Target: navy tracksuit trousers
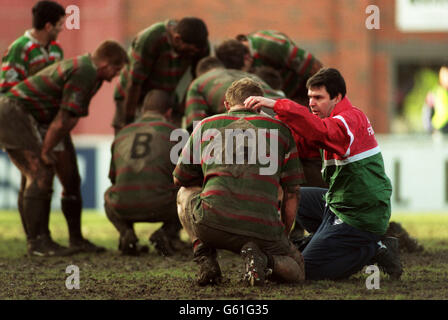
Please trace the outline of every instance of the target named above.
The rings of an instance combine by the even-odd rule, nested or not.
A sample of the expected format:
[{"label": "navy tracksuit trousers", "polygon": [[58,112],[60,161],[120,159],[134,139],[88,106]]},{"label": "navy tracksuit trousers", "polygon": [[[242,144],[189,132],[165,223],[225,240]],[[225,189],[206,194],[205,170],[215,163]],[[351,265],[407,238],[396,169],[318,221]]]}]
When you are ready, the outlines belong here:
[{"label": "navy tracksuit trousers", "polygon": [[303,187],[301,190],[301,196],[299,208],[295,223],[300,223],[307,231],[314,234],[311,240],[302,252],[304,258],[305,264],[306,279],[312,280],[327,279],[333,279],[333,280],[346,278],[359,271],[372,260],[379,247],[377,243],[380,239],[379,235],[357,229],[341,221],[329,208],[323,198],[328,189],[319,188]]}]

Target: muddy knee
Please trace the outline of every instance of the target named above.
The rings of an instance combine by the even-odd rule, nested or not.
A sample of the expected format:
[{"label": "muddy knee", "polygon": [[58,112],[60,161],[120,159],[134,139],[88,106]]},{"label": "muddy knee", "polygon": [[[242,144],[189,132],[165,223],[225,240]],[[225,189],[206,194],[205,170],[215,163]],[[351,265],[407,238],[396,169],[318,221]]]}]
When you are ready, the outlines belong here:
[{"label": "muddy knee", "polygon": [[304,268],[297,263],[294,259],[288,256],[273,256],[274,264],[273,275],[273,279],[278,281],[285,282],[293,282],[291,283],[300,282],[305,280],[305,272]]}]

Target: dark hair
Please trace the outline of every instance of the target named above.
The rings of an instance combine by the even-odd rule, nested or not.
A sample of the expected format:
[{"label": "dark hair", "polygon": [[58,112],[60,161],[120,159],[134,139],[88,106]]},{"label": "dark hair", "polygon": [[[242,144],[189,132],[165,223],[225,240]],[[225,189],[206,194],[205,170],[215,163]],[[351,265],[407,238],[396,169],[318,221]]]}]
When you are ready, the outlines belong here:
[{"label": "dark hair", "polygon": [[278,90],[282,89],[283,81],[281,76],[279,72],[275,69],[271,67],[267,66],[258,66],[260,67],[256,67],[253,73],[256,75],[269,85],[272,89],[277,90]]},{"label": "dark hair", "polygon": [[337,69],[331,68],[321,68],[318,72],[308,79],[306,86],[308,89],[312,87],[319,87],[324,86],[329,94],[330,98],[332,99],[340,93],[344,99],[346,92],[346,87],[345,80]]},{"label": "dark hair", "polygon": [[98,46],[94,52],[94,55],[100,59],[105,60],[109,63],[113,65],[118,66],[122,64],[127,64],[130,62],[126,50],[117,42],[113,40],[105,40]]},{"label": "dark hair", "polygon": [[208,71],[215,68],[224,68],[224,66],[222,62],[217,58],[212,56],[208,56],[201,59],[198,63],[196,67],[196,75],[199,76]]},{"label": "dark hair", "polygon": [[208,32],[207,28],[205,24],[201,19],[194,17],[186,17],[181,19],[177,25],[176,24],[175,30],[180,36],[183,42],[194,45],[199,49],[203,48],[208,46]]},{"label": "dark hair", "polygon": [[58,3],[51,1],[39,1],[33,6],[32,11],[32,27],[38,30],[42,30],[48,22],[54,25],[66,14],[65,9]]},{"label": "dark hair", "polygon": [[172,99],[168,93],[162,90],[158,89],[151,89],[145,96],[143,102],[142,108],[142,112],[151,111],[155,111],[163,114],[165,112],[171,107],[172,103]]},{"label": "dark hair", "polygon": [[248,48],[244,44],[237,40],[233,39],[230,39],[223,42],[217,47],[215,51],[217,56],[219,60],[221,60],[226,68],[237,69],[242,69],[244,65],[244,59],[245,55],[250,53]]}]

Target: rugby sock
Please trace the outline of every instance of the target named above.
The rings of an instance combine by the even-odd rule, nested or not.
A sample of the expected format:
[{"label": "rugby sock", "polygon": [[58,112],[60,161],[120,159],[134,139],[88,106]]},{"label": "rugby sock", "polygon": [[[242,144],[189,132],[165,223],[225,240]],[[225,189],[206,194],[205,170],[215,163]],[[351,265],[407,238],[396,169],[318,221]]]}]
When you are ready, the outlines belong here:
[{"label": "rugby sock", "polygon": [[24,215],[23,208],[23,201],[24,195],[23,197],[24,192],[23,191],[19,191],[18,196],[18,209],[20,216],[23,228],[26,235],[27,239],[29,238],[28,232],[26,224],[26,219]]},{"label": "rugby sock", "polygon": [[82,200],[75,196],[63,196],[61,200],[61,208],[65,218],[67,222],[70,242],[75,241],[82,239],[81,224]]},{"label": "rugby sock", "polygon": [[40,235],[42,228],[43,222],[48,221],[45,217],[49,215],[50,208],[51,204],[51,198],[48,194],[44,195],[35,195],[28,193],[25,191],[22,202],[22,209],[25,220],[28,233],[29,239],[36,239]]}]

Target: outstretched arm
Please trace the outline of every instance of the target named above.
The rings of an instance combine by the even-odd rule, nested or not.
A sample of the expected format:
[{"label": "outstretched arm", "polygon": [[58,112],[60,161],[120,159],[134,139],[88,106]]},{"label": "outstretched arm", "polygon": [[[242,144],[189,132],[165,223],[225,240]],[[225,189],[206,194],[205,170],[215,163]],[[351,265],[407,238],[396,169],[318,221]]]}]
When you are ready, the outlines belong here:
[{"label": "outstretched arm", "polygon": [[273,109],[277,100],[266,98],[262,96],[249,96],[244,102],[245,107],[253,109],[257,111],[264,107],[269,109]]}]

